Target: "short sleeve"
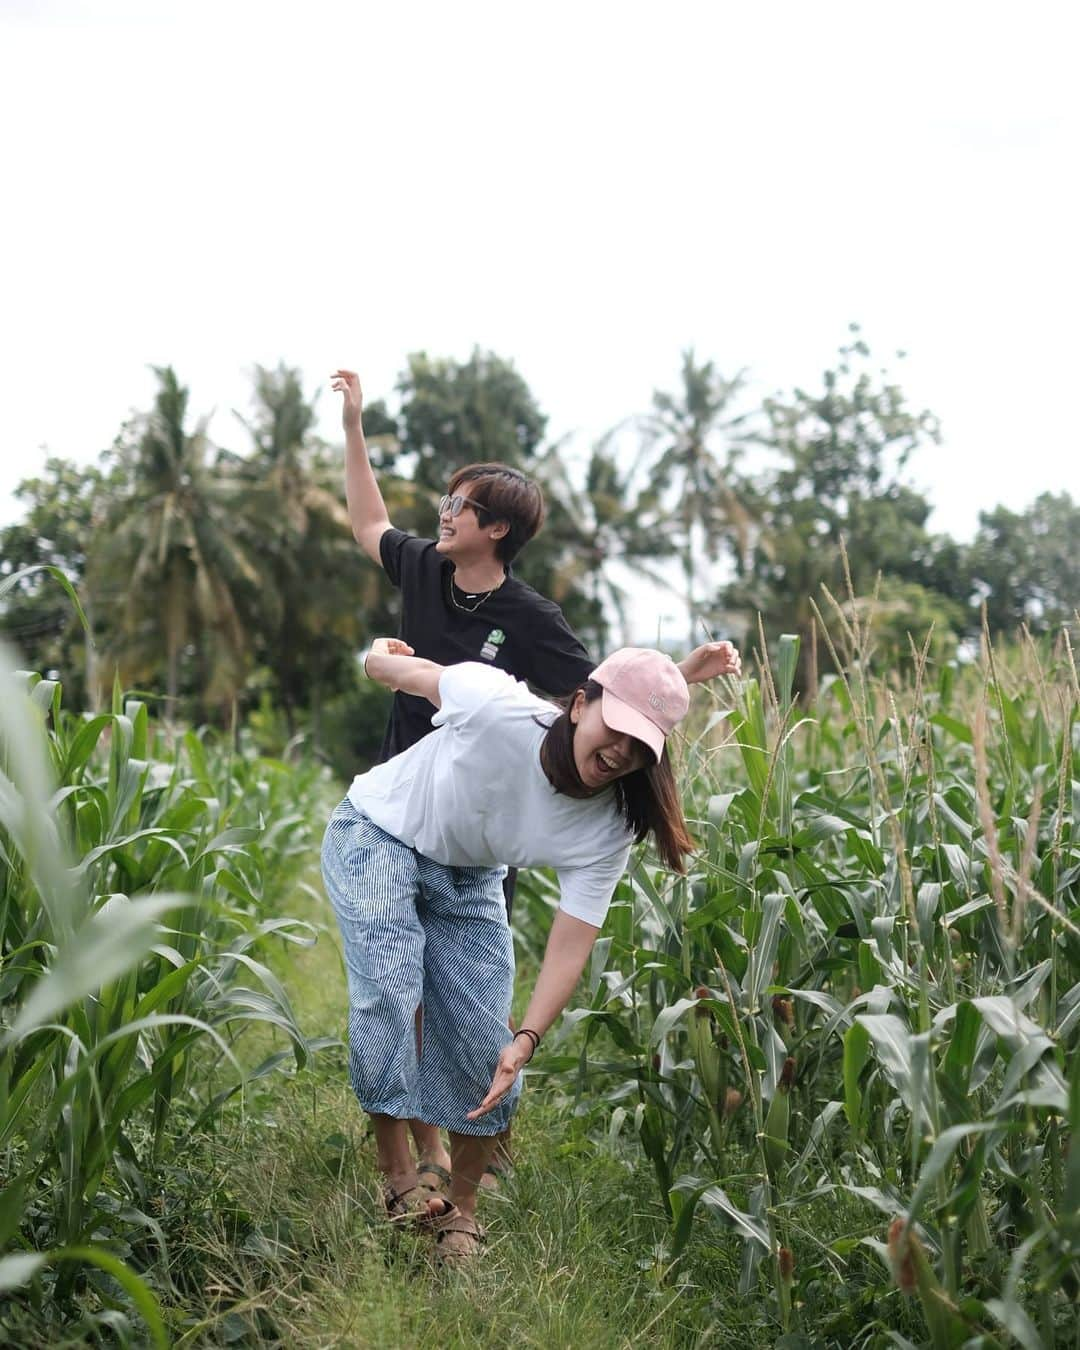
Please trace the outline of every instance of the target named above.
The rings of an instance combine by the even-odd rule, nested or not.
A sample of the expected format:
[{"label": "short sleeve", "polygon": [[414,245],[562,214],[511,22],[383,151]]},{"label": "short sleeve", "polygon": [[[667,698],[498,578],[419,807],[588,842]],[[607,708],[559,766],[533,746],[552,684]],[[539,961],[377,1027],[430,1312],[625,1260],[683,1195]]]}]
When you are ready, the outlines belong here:
[{"label": "short sleeve", "polygon": [[559,909],[571,916],[599,928],[603,926],[612,896],[619,881],[625,872],[630,852],[630,843],[589,866],[559,869],[557,873],[560,886]]},{"label": "short sleeve", "polygon": [[445,667],[439,679],[440,707],[432,718],[433,726],[459,726],[478,712],[488,708],[495,702],[509,700],[534,703],[538,711],[548,706],[532,695],[509,674],[497,668],[476,662],[464,662]]},{"label": "short sleeve", "polygon": [[426,549],[430,548],[433,541],[415,536],[394,527],[385,529],[379,540],[380,555],[381,563],[392,585],[399,589],[403,588],[410,558],[414,555],[417,561]]},{"label": "short sleeve", "polygon": [[558,606],[549,601],[533,618],[533,626],[526,653],[520,663],[520,673],[536,688],[551,696],[560,697],[569,693],[589,678],[596,664],[568,624]]}]

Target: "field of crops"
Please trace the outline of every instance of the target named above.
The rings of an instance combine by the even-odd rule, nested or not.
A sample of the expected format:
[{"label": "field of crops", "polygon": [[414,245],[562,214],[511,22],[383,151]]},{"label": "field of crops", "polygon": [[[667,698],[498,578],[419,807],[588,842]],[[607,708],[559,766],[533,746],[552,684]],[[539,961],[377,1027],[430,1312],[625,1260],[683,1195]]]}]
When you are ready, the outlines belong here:
[{"label": "field of crops", "polygon": [[[651,1242],[624,1272],[628,1294],[717,1301],[712,1321],[737,1316],[742,1345],[1050,1346],[1080,1344],[1080,1149],[1069,1146],[1080,1126],[1080,786],[1073,776],[1080,694],[1070,648],[1011,647],[960,668],[928,669],[916,654],[906,677],[871,672],[865,634],[837,616],[838,668],[808,702],[795,698],[796,641],[786,638],[759,677],[711,694],[682,750],[687,809],[702,848],[687,879],[669,876],[644,854],[621,886],[577,1006],[534,1062],[531,1082],[557,1117],[559,1145],[585,1173],[652,1177]],[[0,1327],[65,1327],[66,1343],[170,1343],[184,1298],[184,1253],[171,1249],[162,1200],[187,1146],[282,1066],[303,1068],[342,1024],[302,1029],[277,947],[312,943],[311,925],[281,915],[286,883],[297,893],[333,789],[319,768],[258,758],[244,742],[152,730],[144,700],[116,693],[111,712],[92,716],[65,710],[58,685],[9,669],[0,711]],[[555,894],[543,875],[523,877],[516,927],[526,966],[541,948]],[[712,1251],[736,1253],[739,1289],[702,1289]],[[679,1328],[665,1344],[719,1344],[712,1331]],[[259,1053],[242,1052],[246,1029]],[[540,1282],[536,1261],[521,1278]]]},{"label": "field of crops", "polygon": [[[869,637],[839,616],[842,676],[829,678],[809,707],[792,699],[798,642],[784,638],[773,667],[718,704],[687,750],[688,803],[703,850],[689,879],[671,878],[642,860],[627,881],[594,960],[586,1005],[569,1015],[575,1039],[541,1065],[555,1079],[573,1079],[575,1105],[611,1143],[636,1134],[670,1219],[666,1278],[675,1282],[693,1225],[715,1219],[742,1245],[741,1296],[772,1300],[758,1333],[767,1345],[769,1316],[799,1345],[817,1330],[800,1312],[808,1291],[849,1287],[870,1322],[877,1294],[858,1255],[877,1253],[882,1291],[899,1284],[922,1314],[909,1319],[907,1336],[934,1346],[1080,1344],[1080,1149],[1069,1145],[1080,1127],[1080,786],[1073,776],[1080,689],[1069,644],[1041,654],[1034,646],[930,677],[918,652],[910,679],[874,678],[862,658]],[[831,1240],[810,1220],[825,1197],[856,1219],[851,1232]],[[533,926],[552,897],[532,884]]]},{"label": "field of crops", "polygon": [[[74,1312],[89,1308],[84,1329],[126,1338],[139,1320],[158,1345],[168,1343],[156,1293],[171,1289],[161,1217],[161,1170],[237,1091],[288,1059],[301,1066],[323,1042],[309,1040],[296,1022],[286,990],[260,957],[271,942],[312,943],[311,925],[267,914],[266,888],[281,884],[307,849],[311,827],[305,808],[317,772],[207,746],[193,731],[173,743],[150,731],[146,703],[116,694],[111,712],[86,717],[64,710],[59,684],[15,671],[8,658],[0,701],[0,1180],[0,1296],[24,1289],[44,1321],[71,1326]],[[236,1054],[239,1036],[256,1023],[274,1028],[287,1043],[242,1078]]]}]

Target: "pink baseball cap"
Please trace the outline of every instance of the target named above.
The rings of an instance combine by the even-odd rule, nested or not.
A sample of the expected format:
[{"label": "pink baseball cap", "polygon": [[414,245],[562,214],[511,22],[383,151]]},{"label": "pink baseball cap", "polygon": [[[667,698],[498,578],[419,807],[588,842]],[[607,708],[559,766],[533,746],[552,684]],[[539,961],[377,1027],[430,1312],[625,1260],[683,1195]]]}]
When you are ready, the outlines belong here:
[{"label": "pink baseball cap", "polygon": [[605,659],[592,673],[591,678],[602,686],[602,714],[605,724],[613,730],[629,734],[647,745],[659,763],[666,738],[689,709],[689,691],[684,677],[670,657],[656,650],[627,647],[618,650]]}]

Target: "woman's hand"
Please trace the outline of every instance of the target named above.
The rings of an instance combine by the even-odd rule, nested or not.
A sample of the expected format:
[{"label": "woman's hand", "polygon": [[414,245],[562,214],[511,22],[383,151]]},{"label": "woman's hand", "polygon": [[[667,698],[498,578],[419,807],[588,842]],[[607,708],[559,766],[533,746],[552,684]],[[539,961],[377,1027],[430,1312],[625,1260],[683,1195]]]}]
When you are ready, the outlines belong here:
[{"label": "woman's hand", "polygon": [[531,1040],[524,1036],[513,1039],[501,1052],[496,1070],[489,1090],[477,1109],[467,1114],[467,1120],[474,1120],[488,1113],[509,1093],[521,1070],[531,1057]]},{"label": "woman's hand", "polygon": [[399,656],[414,656],[414,649],[401,639],[380,637],[373,640],[370,646],[363,655],[362,662],[362,669],[367,678],[379,679],[383,678],[378,674],[378,663],[377,661],[374,674],[367,668],[371,657]]},{"label": "woman's hand", "polygon": [[346,431],[360,427],[362,414],[362,390],[357,372],[340,369],[333,373],[331,380],[333,390],[343,393],[342,420],[343,426]]},{"label": "woman's hand", "polygon": [[368,654],[408,656],[414,655],[414,649],[401,639],[380,637],[373,640]]},{"label": "woman's hand", "polygon": [[678,667],[688,684],[704,682],[721,675],[741,676],[741,659],[737,650],[731,642],[726,641],[703,644],[695,649]]}]

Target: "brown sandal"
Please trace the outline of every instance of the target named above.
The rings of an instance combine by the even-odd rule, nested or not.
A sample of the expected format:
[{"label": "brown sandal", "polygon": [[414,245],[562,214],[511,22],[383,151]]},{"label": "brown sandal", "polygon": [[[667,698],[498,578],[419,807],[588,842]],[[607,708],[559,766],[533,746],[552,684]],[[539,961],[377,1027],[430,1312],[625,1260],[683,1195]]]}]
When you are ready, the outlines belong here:
[{"label": "brown sandal", "polygon": [[435,1258],[439,1264],[449,1267],[468,1266],[481,1256],[486,1239],[486,1233],[477,1223],[475,1219],[467,1215],[447,1199],[442,1213],[431,1217],[430,1223],[435,1236]]},{"label": "brown sandal", "polygon": [[384,1186],[382,1194],[386,1217],[391,1224],[403,1226],[414,1224],[425,1226],[430,1222],[429,1204],[436,1194],[427,1186],[418,1182],[412,1186],[399,1189],[390,1184]]},{"label": "brown sandal", "polygon": [[444,1198],[451,1181],[450,1172],[439,1164],[430,1162],[418,1164],[418,1183],[428,1189],[432,1198]]}]

